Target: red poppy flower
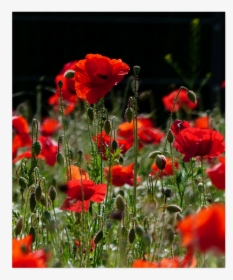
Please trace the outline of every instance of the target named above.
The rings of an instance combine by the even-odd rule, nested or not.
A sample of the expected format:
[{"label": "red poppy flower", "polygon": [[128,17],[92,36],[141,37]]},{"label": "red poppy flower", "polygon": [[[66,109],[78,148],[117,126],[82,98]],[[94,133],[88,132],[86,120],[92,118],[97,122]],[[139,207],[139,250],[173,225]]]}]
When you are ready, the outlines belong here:
[{"label": "red poppy flower", "polygon": [[199,117],[194,120],[194,127],[201,128],[210,128],[210,118],[207,116],[202,116],[204,117]]},{"label": "red poppy flower", "polygon": [[62,91],[62,96],[64,103],[65,107],[64,110],[64,114],[66,115],[72,112],[74,108],[76,103],[78,102],[78,98],[75,91],[75,79],[73,78],[66,78],[64,75],[67,70],[75,70],[75,66],[78,61],[79,60],[76,60],[65,64],[59,74],[59,75],[56,76],[55,81],[56,87],[57,89],[55,94],[49,98],[48,102],[50,105],[54,105],[55,110],[56,108],[58,109],[60,94],[60,90],[58,86],[58,82],[61,81],[63,82]]},{"label": "red poppy flower", "polygon": [[[112,166],[110,170],[110,177],[111,183],[115,186],[121,187],[122,186],[125,184],[132,186],[134,185],[134,163],[131,164],[127,166],[117,165]],[[105,167],[104,170],[105,178],[108,180],[109,167]],[[138,175],[137,177],[137,182],[138,184],[141,180],[141,179]]]},{"label": "red poppy flower", "polygon": [[[65,200],[60,208],[61,210],[65,210],[75,212],[79,212],[88,211],[89,207],[90,201],[99,203],[103,201],[105,197],[107,188],[106,184],[95,184],[93,181],[85,179],[81,180],[72,179],[64,186],[59,187],[61,188],[59,189],[67,194],[70,197]],[[83,210],[82,192],[84,196],[84,208]]]},{"label": "red poppy flower", "polygon": [[[14,164],[20,160],[24,158],[30,159],[32,156],[32,155],[31,151],[26,151],[22,153],[13,159],[12,163]],[[43,155],[39,154],[39,155],[35,157],[38,159],[46,160],[45,159],[45,157]]]},{"label": "red poppy flower", "polygon": [[180,233],[182,238],[182,246],[189,246],[202,252],[210,251],[211,250],[217,253],[217,252],[224,253],[225,251],[225,205],[215,203],[208,207],[201,210],[196,214],[190,215],[185,218],[177,224],[177,229]]},{"label": "red poppy flower", "polygon": [[80,169],[79,167],[72,165],[70,166],[71,170],[71,177],[72,179],[81,180],[81,178],[84,179],[89,179],[89,175],[88,174],[84,169]]},{"label": "red poppy flower", "polygon": [[20,240],[14,239],[12,239],[12,267],[15,268],[43,268],[47,267],[47,261],[51,258],[51,254],[46,253],[44,249],[35,252],[31,252],[32,237],[33,236],[29,235]]},{"label": "red poppy flower", "polygon": [[114,85],[117,85],[130,70],[129,66],[120,59],[111,59],[107,57],[97,54],[88,54],[85,59],[79,60],[75,67],[75,89],[77,94],[79,98],[87,100],[90,104],[97,103],[98,99],[102,98],[112,89]]},{"label": "red poppy flower", "polygon": [[[89,246],[90,250],[90,252],[93,252],[95,250],[96,246],[96,243],[95,245],[93,238],[92,241],[91,241]],[[79,248],[81,247],[82,243],[75,239],[74,241],[75,245]],[[86,254],[86,248],[83,248],[83,253]]]},{"label": "red poppy flower", "polygon": [[[156,173],[160,171],[160,176],[166,176],[173,175],[173,171],[172,162],[171,158],[166,158],[166,165],[164,169],[162,170],[159,169],[155,163],[152,164],[151,169]],[[177,163],[175,160],[174,164],[176,169],[179,167],[178,161]]]},{"label": "red poppy flower", "polygon": [[219,132],[210,129],[206,129],[192,128],[191,127],[182,130],[175,138],[174,147],[180,152],[184,155],[183,162],[189,162],[192,157],[201,156],[205,156],[214,157],[219,155],[224,152],[225,148],[224,137]]},{"label": "red poppy flower", "polygon": [[196,267],[197,262],[195,257],[194,256],[192,251],[191,251],[187,253],[185,257],[181,260],[176,256],[173,258],[165,258],[158,262],[151,262],[144,260],[135,260],[132,266],[132,268],[192,268]]},{"label": "red poppy flower", "polygon": [[186,128],[190,127],[190,123],[187,121],[175,120],[171,126],[171,130],[173,135],[176,137],[179,133],[181,131]]},{"label": "red poppy flower", "polygon": [[58,120],[50,118],[45,118],[41,126],[40,127],[41,134],[45,136],[52,136],[55,132],[59,131],[58,130],[61,126],[60,122]]},{"label": "red poppy flower", "polygon": [[217,159],[219,159],[220,163],[217,164],[210,168],[206,169],[206,172],[210,178],[214,186],[220,190],[225,190],[225,157],[223,156],[221,156]]},{"label": "red poppy flower", "polygon": [[[180,109],[180,107],[184,108],[185,109],[192,109],[196,108],[198,104],[196,103],[191,102],[188,97],[187,92],[185,89],[181,89],[176,104],[174,108],[174,112],[175,112]],[[166,109],[171,112],[173,107],[174,101],[178,93],[179,89],[172,91],[171,93],[167,95],[162,98],[163,103]]]},{"label": "red poppy flower", "polygon": [[[112,141],[114,140],[108,135],[106,135],[105,131],[102,131],[102,142],[101,139],[101,133],[98,133],[97,136],[94,136],[93,139],[95,143],[96,143],[98,147],[98,151],[100,152],[102,151],[102,158],[105,160],[107,160],[106,153],[106,147],[110,147],[111,145],[110,139]],[[126,139],[115,138],[118,144],[118,148],[120,148],[123,155],[125,153],[132,147],[133,143],[133,139],[129,139],[125,140]],[[102,145],[102,150],[101,148],[101,143]],[[112,153],[112,150],[111,151]]]}]

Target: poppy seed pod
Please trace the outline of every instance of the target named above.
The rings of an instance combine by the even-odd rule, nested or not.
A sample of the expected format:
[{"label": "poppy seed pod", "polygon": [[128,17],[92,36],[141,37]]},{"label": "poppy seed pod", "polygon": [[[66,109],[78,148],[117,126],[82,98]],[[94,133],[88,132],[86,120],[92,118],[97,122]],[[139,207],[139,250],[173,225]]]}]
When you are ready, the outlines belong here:
[{"label": "poppy seed pod", "polygon": [[40,201],[42,193],[42,189],[40,185],[38,185],[35,190],[35,196],[37,201]]},{"label": "poppy seed pod", "polygon": [[57,194],[56,190],[54,186],[50,186],[49,193],[48,191],[50,199],[53,201],[56,199]]},{"label": "poppy seed pod", "polygon": [[119,194],[118,194],[116,198],[116,206],[118,210],[123,211],[124,211],[126,202],[125,201],[123,197]]},{"label": "poppy seed pod", "polygon": [[30,209],[32,213],[35,209],[36,207],[36,197],[35,193],[32,193],[30,197],[30,201],[29,199],[30,203]]},{"label": "poppy seed pod", "polygon": [[141,67],[139,66],[133,66],[133,69],[134,75],[138,75],[140,71]]},{"label": "poppy seed pod", "polygon": [[65,160],[63,154],[60,152],[58,152],[56,156],[57,163],[61,166],[64,166]]},{"label": "poppy seed pod", "polygon": [[181,212],[182,211],[182,207],[181,209],[178,205],[172,204],[174,205],[169,205],[167,206],[167,210],[172,213]]},{"label": "poppy seed pod", "polygon": [[35,141],[37,142],[34,142],[32,147],[33,153],[37,156],[40,154],[42,147],[41,143],[39,141]]},{"label": "poppy seed pod", "polygon": [[173,141],[174,137],[171,131],[171,129],[169,129],[167,137],[168,142],[171,144]]},{"label": "poppy seed pod", "polygon": [[136,237],[135,230],[134,228],[131,228],[129,232],[129,242],[132,244],[134,241]]},{"label": "poppy seed pod", "polygon": [[142,237],[145,232],[144,228],[140,225],[137,225],[135,229],[136,233],[139,237]]},{"label": "poppy seed pod", "polygon": [[73,70],[67,70],[64,74],[65,77],[69,79],[72,78],[74,78],[75,71]]},{"label": "poppy seed pod", "polygon": [[104,123],[104,130],[107,136],[108,134],[109,136],[109,134],[111,130],[111,124],[109,120],[106,120]]},{"label": "poppy seed pod", "polygon": [[165,168],[166,164],[166,157],[163,155],[157,155],[155,161],[156,166],[161,170],[163,170]]},{"label": "poppy seed pod", "polygon": [[133,118],[133,115],[134,113],[132,108],[127,108],[125,113],[126,119],[128,122],[128,123],[132,123],[131,122]]},{"label": "poppy seed pod", "polygon": [[17,222],[14,230],[15,231],[15,235],[18,236],[21,232],[24,224],[23,217],[20,217]]},{"label": "poppy seed pod", "polygon": [[196,94],[192,91],[189,90],[187,94],[190,101],[196,104],[197,103]]},{"label": "poppy seed pod", "polygon": [[96,234],[94,238],[94,243],[97,244],[103,239],[103,231],[101,230],[99,230]]}]

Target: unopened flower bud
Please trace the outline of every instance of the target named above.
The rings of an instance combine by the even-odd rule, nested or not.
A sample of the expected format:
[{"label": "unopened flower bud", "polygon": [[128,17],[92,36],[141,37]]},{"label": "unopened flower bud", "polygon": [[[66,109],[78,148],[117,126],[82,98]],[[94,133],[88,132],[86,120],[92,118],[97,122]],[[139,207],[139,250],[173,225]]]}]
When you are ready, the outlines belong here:
[{"label": "unopened flower bud", "polygon": [[139,66],[133,66],[133,69],[134,75],[138,75],[140,71],[141,67]]},{"label": "unopened flower bud", "polygon": [[37,142],[34,142],[32,147],[33,153],[37,156],[40,154],[42,147],[41,143],[39,141],[35,141]]},{"label": "unopened flower bud", "polygon": [[168,211],[172,213],[181,212],[182,211],[182,207],[181,209],[178,205],[172,204],[173,205],[168,205],[167,208]]},{"label": "unopened flower bud", "polygon": [[193,91],[189,90],[187,94],[190,101],[196,104],[197,102],[196,95]]},{"label": "unopened flower bud", "polygon": [[126,119],[128,122],[128,123],[132,123],[131,122],[133,118],[133,115],[134,113],[132,108],[127,108],[125,113]]},{"label": "unopened flower bud", "polygon": [[21,176],[18,180],[18,182],[20,186],[23,190],[27,187],[28,183],[28,182],[25,178]]},{"label": "unopened flower bud", "polygon": [[182,220],[183,218],[183,216],[179,213],[181,212],[177,212],[176,215],[176,221],[178,222]]},{"label": "unopened flower bud", "polygon": [[61,89],[63,85],[63,83],[60,79],[58,82],[58,87]]},{"label": "unopened flower bud", "polygon": [[44,210],[43,217],[45,221],[50,221],[51,220],[51,216],[50,212],[46,210],[45,212]]},{"label": "unopened flower bud", "polygon": [[109,134],[111,130],[111,124],[109,120],[106,120],[104,123],[104,130],[107,135],[109,135]]},{"label": "unopened flower bud", "polygon": [[131,228],[129,232],[129,237],[128,235],[129,239],[129,242],[132,244],[134,241],[136,237],[135,230],[134,228]]},{"label": "unopened flower bud", "polygon": [[118,146],[118,144],[116,140],[114,139],[112,142],[111,146],[114,152],[115,152]]},{"label": "unopened flower bud", "polygon": [[142,241],[144,245],[149,246],[151,245],[152,241],[152,237],[147,233],[145,233],[142,237]]},{"label": "unopened flower bud", "polygon": [[90,106],[87,111],[88,119],[89,117],[90,122],[93,122],[94,118],[94,113],[92,108]]},{"label": "unopened flower bud", "polygon": [[58,152],[56,156],[57,163],[61,166],[64,166],[65,160],[63,154],[60,152]]},{"label": "unopened flower bud", "polygon": [[203,183],[200,182],[198,185],[198,188],[199,192],[203,192],[204,191],[204,187]]},{"label": "unopened flower bud", "polygon": [[15,231],[15,235],[18,236],[21,232],[23,228],[24,224],[23,217],[20,217],[17,222],[14,230]]},{"label": "unopened flower bud", "polygon": [[38,185],[35,190],[35,196],[37,201],[40,201],[42,193],[42,189],[40,185]]},{"label": "unopened flower bud", "polygon": [[161,170],[163,170],[165,168],[166,164],[166,157],[163,155],[157,155],[155,161],[157,167]]},{"label": "unopened flower bud", "polygon": [[116,206],[118,210],[123,211],[124,211],[126,202],[125,202],[124,198],[120,195],[118,194],[116,198]]},{"label": "unopened flower bud", "polygon": [[49,192],[48,193],[51,200],[54,201],[56,198],[57,194],[56,190],[54,186],[50,186]]},{"label": "unopened flower bud", "polygon": [[36,232],[34,227],[32,226],[31,226],[29,231],[29,235],[32,235],[32,242],[35,242]]},{"label": "unopened flower bud", "polygon": [[111,216],[110,214],[111,219],[119,221],[121,221],[123,217],[123,212],[119,210],[114,210],[111,214]]},{"label": "unopened flower bud", "polygon": [[30,203],[30,209],[32,213],[35,209],[36,207],[36,198],[35,193],[32,193],[30,196],[30,201],[29,199]]},{"label": "unopened flower bud", "polygon": [[103,233],[102,229],[100,230],[96,233],[96,234],[94,238],[94,243],[96,244],[100,242],[103,238]]},{"label": "unopened flower bud", "polygon": [[172,190],[169,188],[165,188],[167,189],[162,190],[162,192],[167,198],[172,196]]},{"label": "unopened flower bud", "polygon": [[74,77],[75,71],[73,70],[67,70],[64,74],[65,77],[69,79]]},{"label": "unopened flower bud", "polygon": [[168,142],[171,144],[173,141],[174,137],[170,129],[169,129],[167,137]]},{"label": "unopened flower bud", "polygon": [[122,156],[120,156],[118,160],[120,165],[123,165],[124,160]]},{"label": "unopened flower bud", "polygon": [[152,152],[148,155],[148,158],[155,159],[157,155],[161,155],[163,153],[161,151],[157,150]]},{"label": "unopened flower bud", "polygon": [[43,192],[40,199],[40,203],[44,206],[47,207],[47,201],[44,193]]},{"label": "unopened flower bud", "polygon": [[136,233],[139,237],[142,237],[145,232],[144,228],[140,225],[137,225],[135,229]]}]

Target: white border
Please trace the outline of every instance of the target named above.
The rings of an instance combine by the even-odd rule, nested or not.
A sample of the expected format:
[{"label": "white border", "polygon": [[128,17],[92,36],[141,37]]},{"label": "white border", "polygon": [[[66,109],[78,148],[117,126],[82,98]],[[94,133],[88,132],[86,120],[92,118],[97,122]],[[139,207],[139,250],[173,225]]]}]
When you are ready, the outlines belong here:
[{"label": "white border", "polygon": [[[84,276],[87,279],[112,279],[123,277],[122,279],[132,278],[139,279],[151,277],[151,279],[196,279],[198,276],[201,279],[233,279],[232,262],[233,257],[232,254],[233,250],[232,241],[233,236],[232,225],[232,194],[233,184],[230,184],[233,162],[232,163],[233,154],[231,149],[233,141],[232,132],[233,127],[231,121],[233,109],[232,97],[233,93],[232,82],[232,52],[233,48],[232,41],[232,25],[233,27],[232,1],[223,0],[219,1],[207,0],[187,0],[177,1],[173,0],[153,1],[128,1],[124,0],[112,1],[87,1],[72,1],[68,0],[64,1],[41,0],[39,1],[1,0],[0,5],[0,52],[1,60],[0,67],[1,71],[0,80],[0,88],[1,102],[0,119],[1,123],[0,128],[1,132],[0,141],[1,154],[0,161],[1,182],[0,187],[0,213],[1,217],[0,222],[1,226],[0,233],[0,257],[1,279],[43,279],[64,279],[72,277],[72,279],[79,279]],[[227,194],[226,198],[227,208],[227,244],[226,269],[182,269],[92,269],[11,269],[11,262],[11,187],[12,183],[11,176],[11,135],[12,81],[12,12],[16,11],[36,11],[40,12],[47,11],[53,12],[98,11],[143,11],[196,12],[219,12],[221,11],[226,12],[226,123],[227,129],[226,133],[227,161]]]}]

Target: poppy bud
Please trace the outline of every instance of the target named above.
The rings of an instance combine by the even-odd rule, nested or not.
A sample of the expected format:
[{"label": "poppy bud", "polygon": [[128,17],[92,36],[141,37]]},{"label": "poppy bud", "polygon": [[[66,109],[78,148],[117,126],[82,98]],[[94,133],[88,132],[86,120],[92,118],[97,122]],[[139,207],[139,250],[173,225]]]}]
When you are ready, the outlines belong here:
[{"label": "poppy bud", "polygon": [[96,234],[94,238],[94,243],[96,244],[100,242],[103,238],[103,231],[101,230],[99,230]]},{"label": "poppy bud", "polygon": [[45,221],[50,221],[51,217],[51,216],[50,212],[46,210],[45,212],[44,210],[43,217]]},{"label": "poppy bud", "polygon": [[65,160],[63,154],[60,152],[58,152],[56,156],[57,163],[61,166],[64,166]]},{"label": "poppy bud", "polygon": [[139,237],[142,237],[145,232],[144,228],[140,225],[137,225],[135,229],[136,233]]},{"label": "poppy bud", "polygon": [[40,199],[40,203],[44,206],[47,207],[47,201],[44,193],[43,192]]},{"label": "poppy bud", "polygon": [[37,156],[40,154],[42,147],[41,143],[39,141],[35,141],[37,142],[34,142],[32,147],[33,153]]},{"label": "poppy bud", "polygon": [[151,245],[152,241],[152,237],[147,233],[145,233],[142,237],[142,241],[144,245],[149,246]]},{"label": "poppy bud", "polygon": [[111,130],[111,124],[109,120],[106,120],[104,123],[104,131],[105,131],[108,136]]},{"label": "poppy bud", "polygon": [[15,235],[18,236],[21,232],[24,224],[23,217],[20,217],[17,222],[15,227],[15,231],[14,229],[15,232]]},{"label": "poppy bud", "polygon": [[163,170],[165,168],[166,164],[166,157],[162,155],[157,155],[155,161],[157,167],[161,170]]},{"label": "poppy bud", "polygon": [[124,198],[120,195],[118,194],[116,198],[116,206],[118,210],[123,211],[124,211],[126,202],[125,202]]},{"label": "poppy bud", "polygon": [[164,57],[167,62],[170,63],[172,62],[172,55],[170,54],[168,54]]},{"label": "poppy bud", "polygon": [[57,194],[56,190],[54,186],[50,186],[49,193],[48,191],[50,199],[53,201],[56,199]]},{"label": "poppy bud", "polygon": [[189,90],[187,94],[190,101],[194,103],[198,102],[197,101],[196,98],[196,94],[192,91]]},{"label": "poppy bud", "polygon": [[174,137],[170,129],[169,129],[167,137],[168,142],[171,143],[173,142]]},{"label": "poppy bud", "polygon": [[32,242],[35,242],[36,232],[34,227],[32,226],[31,225],[29,232],[30,235],[32,235]]},{"label": "poppy bud", "polygon": [[181,209],[178,205],[172,204],[174,205],[169,205],[167,206],[167,210],[172,213],[181,212],[182,211],[182,207]]},{"label": "poppy bud", "polygon": [[172,190],[169,188],[165,188],[167,189],[162,190],[162,192],[167,198],[172,196]]},{"label": "poppy bud", "polygon": [[30,201],[29,199],[30,203],[30,209],[32,213],[35,209],[36,207],[36,198],[35,193],[32,193],[30,197]]},{"label": "poppy bud", "polygon": [[118,160],[120,165],[123,165],[124,160],[122,156],[120,156]]},{"label": "poppy bud", "polygon": [[63,85],[63,83],[60,79],[58,82],[58,87],[61,89]]},{"label": "poppy bud", "polygon": [[138,66],[133,66],[133,69],[134,75],[138,75],[140,71],[140,68],[142,67]]},{"label": "poppy bud", "polygon": [[123,212],[119,210],[114,210],[111,214],[111,219],[121,221],[123,217]]},{"label": "poppy bud", "polygon": [[161,151],[157,150],[153,152],[151,152],[148,156],[148,158],[155,159],[157,155],[161,155],[163,153]]},{"label": "poppy bud", "polygon": [[112,142],[111,146],[114,152],[115,152],[118,146],[118,144],[116,140],[114,139]]},{"label": "poppy bud", "polygon": [[68,70],[64,73],[64,77],[68,78],[69,79],[74,77],[75,71],[73,70]]},{"label": "poppy bud", "polygon": [[133,115],[134,113],[132,108],[127,108],[125,113],[126,119],[128,122],[128,123],[132,123],[131,122],[133,118]]},{"label": "poppy bud", "polygon": [[40,185],[38,185],[35,190],[35,196],[37,201],[41,201],[40,200],[42,193],[42,189]]},{"label": "poppy bud", "polygon": [[90,122],[93,122],[94,118],[94,113],[92,108],[90,106],[87,111],[88,119],[89,117]]},{"label": "poppy bud", "polygon": [[203,182],[202,184],[201,181],[198,185],[198,188],[199,192],[203,192],[204,188]]},{"label": "poppy bud", "polygon": [[131,228],[129,232],[129,242],[132,244],[134,241],[136,236],[135,233],[135,229],[133,228]]},{"label": "poppy bud", "polygon": [[18,181],[18,182],[20,186],[23,190],[27,187],[28,183],[28,182],[24,177],[20,177]]},{"label": "poppy bud", "polygon": [[177,212],[176,215],[176,221],[178,222],[182,220],[183,218],[183,216],[179,213],[181,212]]}]

